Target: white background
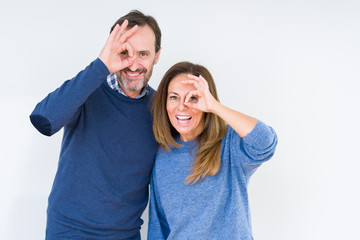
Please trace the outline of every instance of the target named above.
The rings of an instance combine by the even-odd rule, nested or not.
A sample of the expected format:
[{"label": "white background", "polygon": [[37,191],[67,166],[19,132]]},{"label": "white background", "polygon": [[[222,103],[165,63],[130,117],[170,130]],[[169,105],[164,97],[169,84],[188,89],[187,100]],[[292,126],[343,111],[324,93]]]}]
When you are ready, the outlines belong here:
[{"label": "white background", "polygon": [[[28,117],[37,103],[66,80],[74,76],[98,56],[105,42],[112,24],[121,16],[133,9],[138,9],[157,18],[162,31],[162,52],[150,83],[155,89],[166,70],[176,62],[186,60],[202,64],[210,70],[215,78],[222,103],[228,106],[263,120],[278,132],[279,142],[276,154],[271,161],[263,165],[252,178],[249,189],[254,237],[258,240],[360,239],[359,224],[360,206],[359,177],[359,136],[360,24],[360,0],[304,0],[288,1],[284,0],[220,1],[201,0],[161,1],[84,1],[40,1],[0,0],[0,65],[1,73],[0,102],[1,106],[0,183],[0,239],[33,240],[44,239],[47,200],[56,171],[61,141],[62,131],[49,138],[42,135],[33,128]],[[147,215],[145,211],[142,234],[146,237]]]}]

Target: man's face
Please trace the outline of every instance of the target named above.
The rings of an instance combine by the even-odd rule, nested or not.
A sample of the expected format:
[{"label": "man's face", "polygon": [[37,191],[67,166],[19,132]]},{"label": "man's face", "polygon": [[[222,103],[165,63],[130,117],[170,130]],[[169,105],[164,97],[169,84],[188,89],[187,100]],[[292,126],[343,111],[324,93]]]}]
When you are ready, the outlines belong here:
[{"label": "man's face", "polygon": [[155,54],[155,35],[151,28],[147,25],[144,26],[139,27],[135,34],[130,37],[127,41],[133,49],[135,59],[132,65],[116,73],[121,87],[126,94],[130,97],[135,97],[141,92],[142,88],[146,85],[150,78],[152,73],[153,67],[157,62],[160,54],[160,50]]}]

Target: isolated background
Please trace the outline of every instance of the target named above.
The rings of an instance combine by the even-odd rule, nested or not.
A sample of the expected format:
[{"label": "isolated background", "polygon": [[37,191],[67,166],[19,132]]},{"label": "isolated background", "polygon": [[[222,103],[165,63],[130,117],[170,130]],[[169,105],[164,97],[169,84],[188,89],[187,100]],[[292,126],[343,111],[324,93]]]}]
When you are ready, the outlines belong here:
[{"label": "isolated background", "polygon": [[[0,0],[0,62],[1,76],[0,99],[1,115],[0,134],[1,138],[0,149],[0,239],[33,240],[44,239],[47,200],[56,171],[61,141],[62,131],[51,137],[44,137],[31,126],[28,116],[37,103],[66,80],[74,76],[98,56],[107,38],[110,26],[121,16],[134,8],[156,17],[163,33],[161,56],[150,82],[155,89],[162,76],[168,68],[178,61],[187,60],[204,65],[212,72],[223,104],[263,120],[278,132],[279,142],[276,154],[271,161],[263,165],[252,178],[249,189],[254,237],[258,240],[351,239],[360,239],[359,225],[360,203],[359,185],[360,181],[359,133],[360,27],[360,2],[353,0],[304,0],[288,1],[284,0],[220,1],[200,0],[164,1],[90,1]],[[148,215],[145,211],[142,235],[146,236]]]}]

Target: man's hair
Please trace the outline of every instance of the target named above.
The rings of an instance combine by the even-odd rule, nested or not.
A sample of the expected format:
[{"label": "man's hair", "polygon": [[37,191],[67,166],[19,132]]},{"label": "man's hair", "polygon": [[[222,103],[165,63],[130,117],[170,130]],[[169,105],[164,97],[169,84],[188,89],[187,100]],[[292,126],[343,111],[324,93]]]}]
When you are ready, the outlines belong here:
[{"label": "man's hair", "polygon": [[147,25],[151,28],[155,35],[155,51],[156,53],[160,50],[161,46],[161,31],[156,20],[151,16],[147,15],[145,15],[141,12],[137,10],[132,10],[132,11],[118,19],[115,23],[111,28],[110,33],[112,32],[116,25],[117,24],[121,25],[125,20],[128,20],[128,24],[127,28],[131,28],[136,25],[140,27]]},{"label": "man's hair", "polygon": [[[209,86],[209,90],[216,100],[218,100],[217,90],[212,76],[210,73],[204,66],[195,64],[188,62],[179,62],[170,68],[165,74],[160,83],[156,93],[152,108],[153,118],[153,129],[154,135],[162,150],[169,151],[171,147],[180,147],[181,145],[176,142],[174,138],[178,133],[174,127],[172,126],[167,113],[166,106],[168,95],[168,87],[171,81],[179,74],[191,74],[197,76],[202,75],[207,81]],[[225,135],[227,130],[226,124],[223,119],[212,113],[205,112],[203,117],[204,119],[204,125],[202,131],[196,140],[198,144],[195,159],[192,165],[192,172],[185,180],[187,184],[195,184],[198,180],[202,180],[207,176],[213,176],[219,171],[221,163],[220,155],[221,149],[221,141]]]}]

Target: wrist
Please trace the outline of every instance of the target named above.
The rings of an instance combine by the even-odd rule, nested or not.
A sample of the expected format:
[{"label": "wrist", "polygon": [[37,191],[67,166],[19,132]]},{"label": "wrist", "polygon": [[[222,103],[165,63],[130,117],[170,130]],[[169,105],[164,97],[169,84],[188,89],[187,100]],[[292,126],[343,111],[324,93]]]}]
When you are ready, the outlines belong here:
[{"label": "wrist", "polygon": [[102,61],[102,63],[108,68],[109,72],[110,70],[107,63],[104,58],[100,55],[98,58]]},{"label": "wrist", "polygon": [[210,110],[209,112],[213,113],[217,115],[218,115],[219,110],[221,107],[221,103],[214,99],[212,102],[212,104],[210,106]]}]

